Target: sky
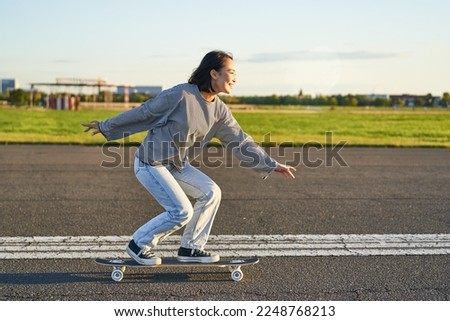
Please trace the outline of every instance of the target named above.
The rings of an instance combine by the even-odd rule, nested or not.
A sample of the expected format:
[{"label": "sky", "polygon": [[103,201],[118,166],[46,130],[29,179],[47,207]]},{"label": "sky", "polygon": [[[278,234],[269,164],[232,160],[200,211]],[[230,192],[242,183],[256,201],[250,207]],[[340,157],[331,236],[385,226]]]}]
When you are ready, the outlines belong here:
[{"label": "sky", "polygon": [[232,52],[237,69],[237,83],[232,95],[297,95],[301,89],[304,94],[317,95],[348,94],[431,94],[441,96],[443,92],[450,91],[450,0],[273,0],[230,0],[224,1],[184,0],[132,0],[128,1],[102,0],[0,0],[0,79],[15,78],[23,89],[28,89],[31,82],[54,82],[56,78],[104,79],[111,83],[170,87],[185,82],[207,52],[218,49]]}]

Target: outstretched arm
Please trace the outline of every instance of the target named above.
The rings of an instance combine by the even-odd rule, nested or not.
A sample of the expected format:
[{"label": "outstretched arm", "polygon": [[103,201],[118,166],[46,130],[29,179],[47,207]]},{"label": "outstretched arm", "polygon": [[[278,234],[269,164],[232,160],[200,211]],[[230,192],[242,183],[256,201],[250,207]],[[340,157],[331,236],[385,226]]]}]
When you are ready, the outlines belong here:
[{"label": "outstretched arm", "polygon": [[273,170],[282,174],[287,178],[295,178],[293,172],[297,171],[292,166],[280,164],[269,156],[263,149],[254,142],[252,138],[245,133],[239,125],[227,107],[224,108],[224,114],[222,122],[218,123],[218,127],[214,134],[215,137],[219,139],[225,144],[227,148],[231,147],[235,155],[240,159],[243,166],[253,168],[254,170],[261,171],[264,179],[268,177]]},{"label": "outstretched arm", "polygon": [[138,107],[125,111],[111,118],[101,121],[94,120],[87,124],[81,124],[85,127],[85,132],[93,131],[90,134],[95,135],[99,133],[103,134],[108,141],[120,139],[138,132],[146,131],[155,126],[162,124],[166,122],[168,113],[178,105],[168,98],[172,92],[171,90],[166,90],[153,99],[148,100]]}]

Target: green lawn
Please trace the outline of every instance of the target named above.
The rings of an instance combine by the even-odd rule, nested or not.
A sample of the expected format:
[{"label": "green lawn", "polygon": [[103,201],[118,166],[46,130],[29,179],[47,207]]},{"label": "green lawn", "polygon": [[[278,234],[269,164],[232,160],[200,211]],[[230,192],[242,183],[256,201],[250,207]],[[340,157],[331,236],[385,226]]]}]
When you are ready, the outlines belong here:
[{"label": "green lawn", "polygon": [[[258,143],[268,139],[265,135],[270,133],[270,141],[278,144],[285,143],[292,143],[296,145],[311,144],[326,144],[326,132],[332,132],[333,144],[344,141],[350,146],[387,146],[410,147],[450,147],[450,110],[437,108],[433,109],[425,109],[421,108],[396,110],[390,109],[340,108],[332,109],[326,107],[310,110],[303,107],[282,109],[276,106],[270,109],[258,109],[250,111],[232,111],[236,118],[245,131],[253,137]],[[81,124],[95,119],[102,120],[115,115],[118,111],[101,110],[97,111],[86,110],[80,111],[58,111],[35,108],[28,109],[24,108],[2,107],[0,111],[0,143],[47,143],[70,144],[102,144],[105,140],[100,136],[93,137],[83,132]],[[146,133],[140,133],[129,138],[127,142],[140,142]]]}]

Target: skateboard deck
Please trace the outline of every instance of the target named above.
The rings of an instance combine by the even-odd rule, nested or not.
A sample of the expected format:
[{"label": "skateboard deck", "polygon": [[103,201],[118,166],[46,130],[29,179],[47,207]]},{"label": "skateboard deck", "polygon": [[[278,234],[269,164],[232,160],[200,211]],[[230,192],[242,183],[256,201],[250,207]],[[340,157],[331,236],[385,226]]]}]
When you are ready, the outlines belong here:
[{"label": "skateboard deck", "polygon": [[126,267],[152,268],[169,267],[228,267],[231,274],[231,278],[235,281],[240,281],[243,277],[243,273],[241,269],[241,266],[256,264],[260,261],[257,257],[233,259],[227,260],[223,259],[217,262],[211,263],[187,263],[178,261],[175,257],[163,257],[160,265],[143,265],[133,260],[109,259],[98,258],[94,261],[98,264],[103,265],[112,266],[113,270],[110,277],[115,281],[120,282],[123,278]]}]

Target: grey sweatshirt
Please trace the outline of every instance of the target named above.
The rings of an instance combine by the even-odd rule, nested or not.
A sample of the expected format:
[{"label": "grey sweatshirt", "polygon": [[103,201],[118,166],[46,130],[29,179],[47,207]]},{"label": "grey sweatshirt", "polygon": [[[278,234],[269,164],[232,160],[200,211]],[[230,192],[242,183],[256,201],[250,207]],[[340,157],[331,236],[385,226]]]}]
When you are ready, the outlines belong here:
[{"label": "grey sweatshirt", "polygon": [[135,154],[143,162],[151,165],[168,162],[172,163],[179,168],[195,153],[195,148],[202,148],[214,137],[218,139],[228,148],[232,148],[235,155],[240,161],[240,165],[252,168],[260,173],[264,179],[277,167],[277,163],[243,131],[225,104],[217,96],[213,102],[204,100],[197,86],[193,84],[181,84],[166,90],[153,99],[148,100],[140,106],[122,113],[114,117],[99,123],[99,129],[107,140],[115,140],[139,132],[148,131],[147,135]]}]

